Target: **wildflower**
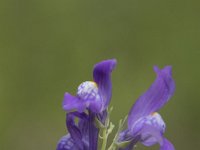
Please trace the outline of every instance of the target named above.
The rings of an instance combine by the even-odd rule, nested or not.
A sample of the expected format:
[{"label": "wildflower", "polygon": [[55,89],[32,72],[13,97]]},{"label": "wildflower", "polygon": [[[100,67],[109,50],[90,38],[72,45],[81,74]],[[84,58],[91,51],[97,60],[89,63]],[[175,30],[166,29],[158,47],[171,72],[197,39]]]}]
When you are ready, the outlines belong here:
[{"label": "wildflower", "polygon": [[114,68],[116,64],[116,60],[114,59],[110,59],[112,60],[106,60],[99,63],[95,65],[93,72],[93,75],[94,81],[86,81],[80,84],[77,91],[77,95],[75,96],[72,95],[68,93],[65,93],[63,103],[63,109],[66,111],[76,110],[80,112],[82,112],[87,109],[95,113],[100,113],[107,109],[108,105],[109,105],[112,93],[111,94],[112,89],[111,78],[111,73]]},{"label": "wildflower", "polygon": [[[57,147],[57,150],[97,150],[99,129],[95,125],[95,118],[97,118],[101,123],[105,123],[107,116],[107,108],[110,102],[111,96],[112,94],[111,73],[114,68],[116,64],[115,58],[110,60],[106,60],[99,63],[94,66],[93,75],[94,81],[86,81],[80,84],[78,88],[76,96],[74,96],[68,93],[65,93],[63,103],[63,109],[68,112],[66,119],[66,123],[69,133],[60,140]],[[78,118],[78,124],[75,123],[75,118]],[[87,113],[85,112],[87,109]]]},{"label": "wildflower", "polygon": [[126,148],[119,148],[122,150],[132,150],[137,142],[141,142],[143,145],[147,146],[151,146],[157,143],[161,144],[160,145],[160,150],[174,150],[174,148],[172,144],[164,137],[165,127],[166,127],[162,117],[156,112],[164,106],[166,102],[170,99],[174,92],[175,88],[175,84],[172,77],[171,66],[167,66],[162,69],[158,69],[158,67],[154,67],[154,71],[156,72],[157,76],[156,80],[154,82],[150,87],[144,94],[140,96],[130,111],[128,117],[128,128],[120,133],[119,136],[118,140],[118,144],[121,143],[129,141],[129,144],[124,147]]}]

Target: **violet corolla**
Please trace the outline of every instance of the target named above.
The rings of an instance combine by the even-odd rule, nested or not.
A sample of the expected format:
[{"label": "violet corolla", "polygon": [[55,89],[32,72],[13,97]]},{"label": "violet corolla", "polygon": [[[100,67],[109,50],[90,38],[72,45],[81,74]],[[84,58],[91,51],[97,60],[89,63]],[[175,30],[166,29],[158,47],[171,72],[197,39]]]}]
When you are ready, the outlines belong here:
[{"label": "violet corolla", "polygon": [[147,146],[151,146],[157,143],[160,144],[160,150],[174,150],[174,148],[172,144],[165,138],[163,134],[164,134],[166,125],[162,118],[157,112],[158,110],[164,106],[166,102],[170,99],[173,94],[175,89],[175,85],[174,81],[172,77],[171,66],[167,66],[160,70],[158,67],[154,67],[154,71],[156,72],[157,76],[155,81],[154,82],[146,92],[142,95],[141,95],[133,106],[129,113],[128,118],[128,129],[125,130],[119,134],[118,141],[116,142],[121,143],[129,141],[127,145],[123,148],[120,149],[127,150],[132,150],[136,144],[137,142],[141,142],[143,145]]},{"label": "violet corolla", "polygon": [[82,112],[86,109],[90,110],[92,112],[96,113],[100,113],[107,109],[108,105],[109,105],[112,93],[111,74],[112,70],[114,69],[116,64],[116,60],[114,59],[110,59],[112,60],[106,60],[99,63],[94,66],[93,75],[94,81],[86,81],[80,84],[77,91],[77,95],[75,96],[70,95],[72,94],[66,93],[65,94],[63,102],[63,109],[67,111],[76,110],[80,112]]}]

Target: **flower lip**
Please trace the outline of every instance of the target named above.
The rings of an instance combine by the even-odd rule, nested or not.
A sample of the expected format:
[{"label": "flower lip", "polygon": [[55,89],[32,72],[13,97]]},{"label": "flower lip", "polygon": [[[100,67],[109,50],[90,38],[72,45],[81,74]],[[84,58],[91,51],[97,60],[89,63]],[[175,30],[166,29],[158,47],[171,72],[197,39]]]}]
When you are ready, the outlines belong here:
[{"label": "flower lip", "polygon": [[156,112],[153,113],[147,116],[141,118],[136,121],[132,126],[131,130],[134,135],[139,129],[143,127],[143,125],[148,125],[152,126],[156,128],[162,133],[166,132],[165,131],[165,127],[166,127],[165,123],[162,118],[160,114]]},{"label": "flower lip", "polygon": [[155,113],[149,115],[141,118],[136,121],[132,126],[132,128],[128,131],[130,131],[130,135],[133,139],[134,138],[138,136],[140,137],[140,142],[146,146],[150,146],[156,144],[156,143],[160,143],[161,146],[163,143],[162,135],[164,134],[166,125],[159,113],[155,112]]},{"label": "flower lip", "polygon": [[78,88],[77,92],[77,96],[82,100],[86,100],[90,101],[91,100],[95,100],[99,101],[100,99],[100,97],[98,87],[96,83],[92,81],[86,81],[82,83],[81,83]]}]

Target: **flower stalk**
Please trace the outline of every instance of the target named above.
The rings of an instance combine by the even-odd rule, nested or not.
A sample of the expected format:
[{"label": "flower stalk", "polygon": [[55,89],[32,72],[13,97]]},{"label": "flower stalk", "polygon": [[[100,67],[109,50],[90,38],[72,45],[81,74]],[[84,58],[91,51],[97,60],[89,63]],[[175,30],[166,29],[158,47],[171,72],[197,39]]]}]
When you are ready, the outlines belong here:
[{"label": "flower stalk", "polygon": [[112,112],[113,108],[112,106],[109,111],[107,109],[108,114],[106,120],[105,121],[105,125],[103,125],[101,126],[102,138],[102,145],[101,150],[106,150],[108,138],[109,136],[112,132],[115,126],[114,125],[112,122],[111,123],[109,117],[110,119],[110,113]]}]

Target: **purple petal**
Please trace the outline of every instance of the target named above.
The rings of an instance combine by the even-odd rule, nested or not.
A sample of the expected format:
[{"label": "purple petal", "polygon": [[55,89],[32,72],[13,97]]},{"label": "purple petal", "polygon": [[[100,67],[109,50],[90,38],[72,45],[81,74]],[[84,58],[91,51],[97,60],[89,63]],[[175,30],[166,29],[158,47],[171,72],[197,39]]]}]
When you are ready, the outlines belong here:
[{"label": "purple petal", "polygon": [[[147,137],[146,138],[145,140],[144,138],[142,142],[141,140],[142,144],[144,144],[146,146],[151,146],[157,143],[160,144],[160,150],[175,150],[174,146],[165,138],[163,136],[157,129],[151,126],[145,126],[142,130],[142,134]],[[142,136],[141,138],[143,138]],[[144,135],[145,134],[147,135]]]},{"label": "purple petal", "polygon": [[103,99],[104,103],[104,108],[105,110],[108,105],[110,101],[112,95],[112,91],[111,74],[112,70],[115,68],[116,64],[116,60],[114,59],[109,59],[111,60],[106,60],[99,63],[94,66],[93,75],[94,80],[98,85],[98,87],[100,91],[101,98]]},{"label": "purple petal", "polygon": [[175,149],[172,143],[165,138],[164,138],[163,142],[164,141],[162,146],[161,144],[160,150],[175,150]]},{"label": "purple petal", "polygon": [[148,146],[148,147],[158,143],[161,145],[163,145],[163,136],[161,131],[160,133],[160,129],[156,126],[151,125],[151,123],[149,121],[145,122],[143,122],[147,120],[139,122],[138,126],[135,128],[134,132],[127,130],[124,131],[120,133],[119,142],[127,141],[131,140],[131,143],[127,147],[123,149],[123,148],[120,150],[127,150],[132,149],[137,142],[141,142],[143,145]]},{"label": "purple petal", "polygon": [[127,141],[131,141],[133,138],[136,138],[131,134],[129,129],[127,129],[125,130],[120,132],[118,139],[119,144],[121,142]]},{"label": "purple petal", "polygon": [[[82,148],[85,150],[95,150],[97,149],[98,135],[98,130],[94,124],[95,114],[89,111],[89,114],[76,112],[71,112],[67,114],[67,118],[66,122],[68,130],[70,134],[70,135],[75,142],[74,142],[78,148],[79,146],[80,150]],[[75,120],[75,118],[78,118],[79,120],[79,121],[76,125]]]},{"label": "purple petal", "polygon": [[130,141],[130,143],[125,147],[118,149],[121,150],[132,150],[134,149],[137,142],[139,142],[140,138],[140,134],[139,136],[137,132],[135,135],[131,135],[131,132],[127,129],[121,132],[120,133],[118,139],[118,143],[121,143]]},{"label": "purple petal", "polygon": [[139,98],[134,105],[129,113],[128,122],[129,129],[133,123],[137,120],[142,117],[150,114],[157,111],[170,99],[173,94],[175,89],[175,85],[174,81],[172,77],[171,68],[170,66],[167,66],[163,68],[165,69],[159,70],[158,67],[154,67],[155,73],[156,71],[157,76],[156,80],[154,82],[146,92],[141,96]]},{"label": "purple petal", "polygon": [[66,111],[76,110],[80,112],[83,112],[86,107],[86,106],[85,102],[80,99],[77,97],[73,96],[68,93],[65,93],[63,101],[63,109]]},{"label": "purple petal", "polygon": [[56,150],[79,150],[79,149],[74,142],[74,140],[70,137],[69,133],[68,135],[64,136],[59,140]]},{"label": "purple petal", "polygon": [[82,135],[84,139],[84,140],[90,138],[88,137],[89,135],[88,136],[89,130],[89,120],[88,116],[86,117],[83,113],[83,115],[85,119],[79,119],[78,126],[79,130],[80,130]]},{"label": "purple petal", "polygon": [[90,110],[95,113],[99,113],[102,112],[102,101],[89,101],[89,108],[88,106],[89,110]]},{"label": "purple petal", "polygon": [[[86,129],[87,127],[88,129],[87,121],[88,123],[88,119],[86,114],[84,113],[74,112],[70,112],[72,113],[68,113],[67,116],[66,121],[67,127],[71,137],[75,142],[75,143],[79,149],[83,149],[83,148],[87,147],[88,143],[84,142],[87,141],[85,138],[86,137],[85,134],[84,135],[82,131],[84,129],[85,130],[82,126],[82,128],[79,127],[79,125],[83,125],[84,124]],[[75,119],[76,117],[79,118],[79,122],[78,126],[75,122]],[[81,130],[79,129],[83,129]],[[80,123],[81,122],[83,123]]]},{"label": "purple petal", "polygon": [[89,149],[87,150],[97,150],[98,144],[98,136],[99,130],[95,125],[95,116],[96,116],[93,112],[89,111],[89,122],[88,120],[89,128]]},{"label": "purple petal", "polygon": [[64,110],[67,111],[77,110],[78,112],[82,112],[87,108],[88,108],[92,111],[97,113],[100,112],[101,112],[102,108],[102,101],[94,99],[81,99],[80,97],[76,96],[72,96],[71,94],[67,93],[66,94],[65,92],[63,101],[62,105]]},{"label": "purple petal", "polygon": [[157,143],[161,144],[159,145],[163,144],[163,138],[161,132],[156,128],[150,125],[145,125],[140,132],[141,138],[141,143],[146,146],[151,146]]}]

